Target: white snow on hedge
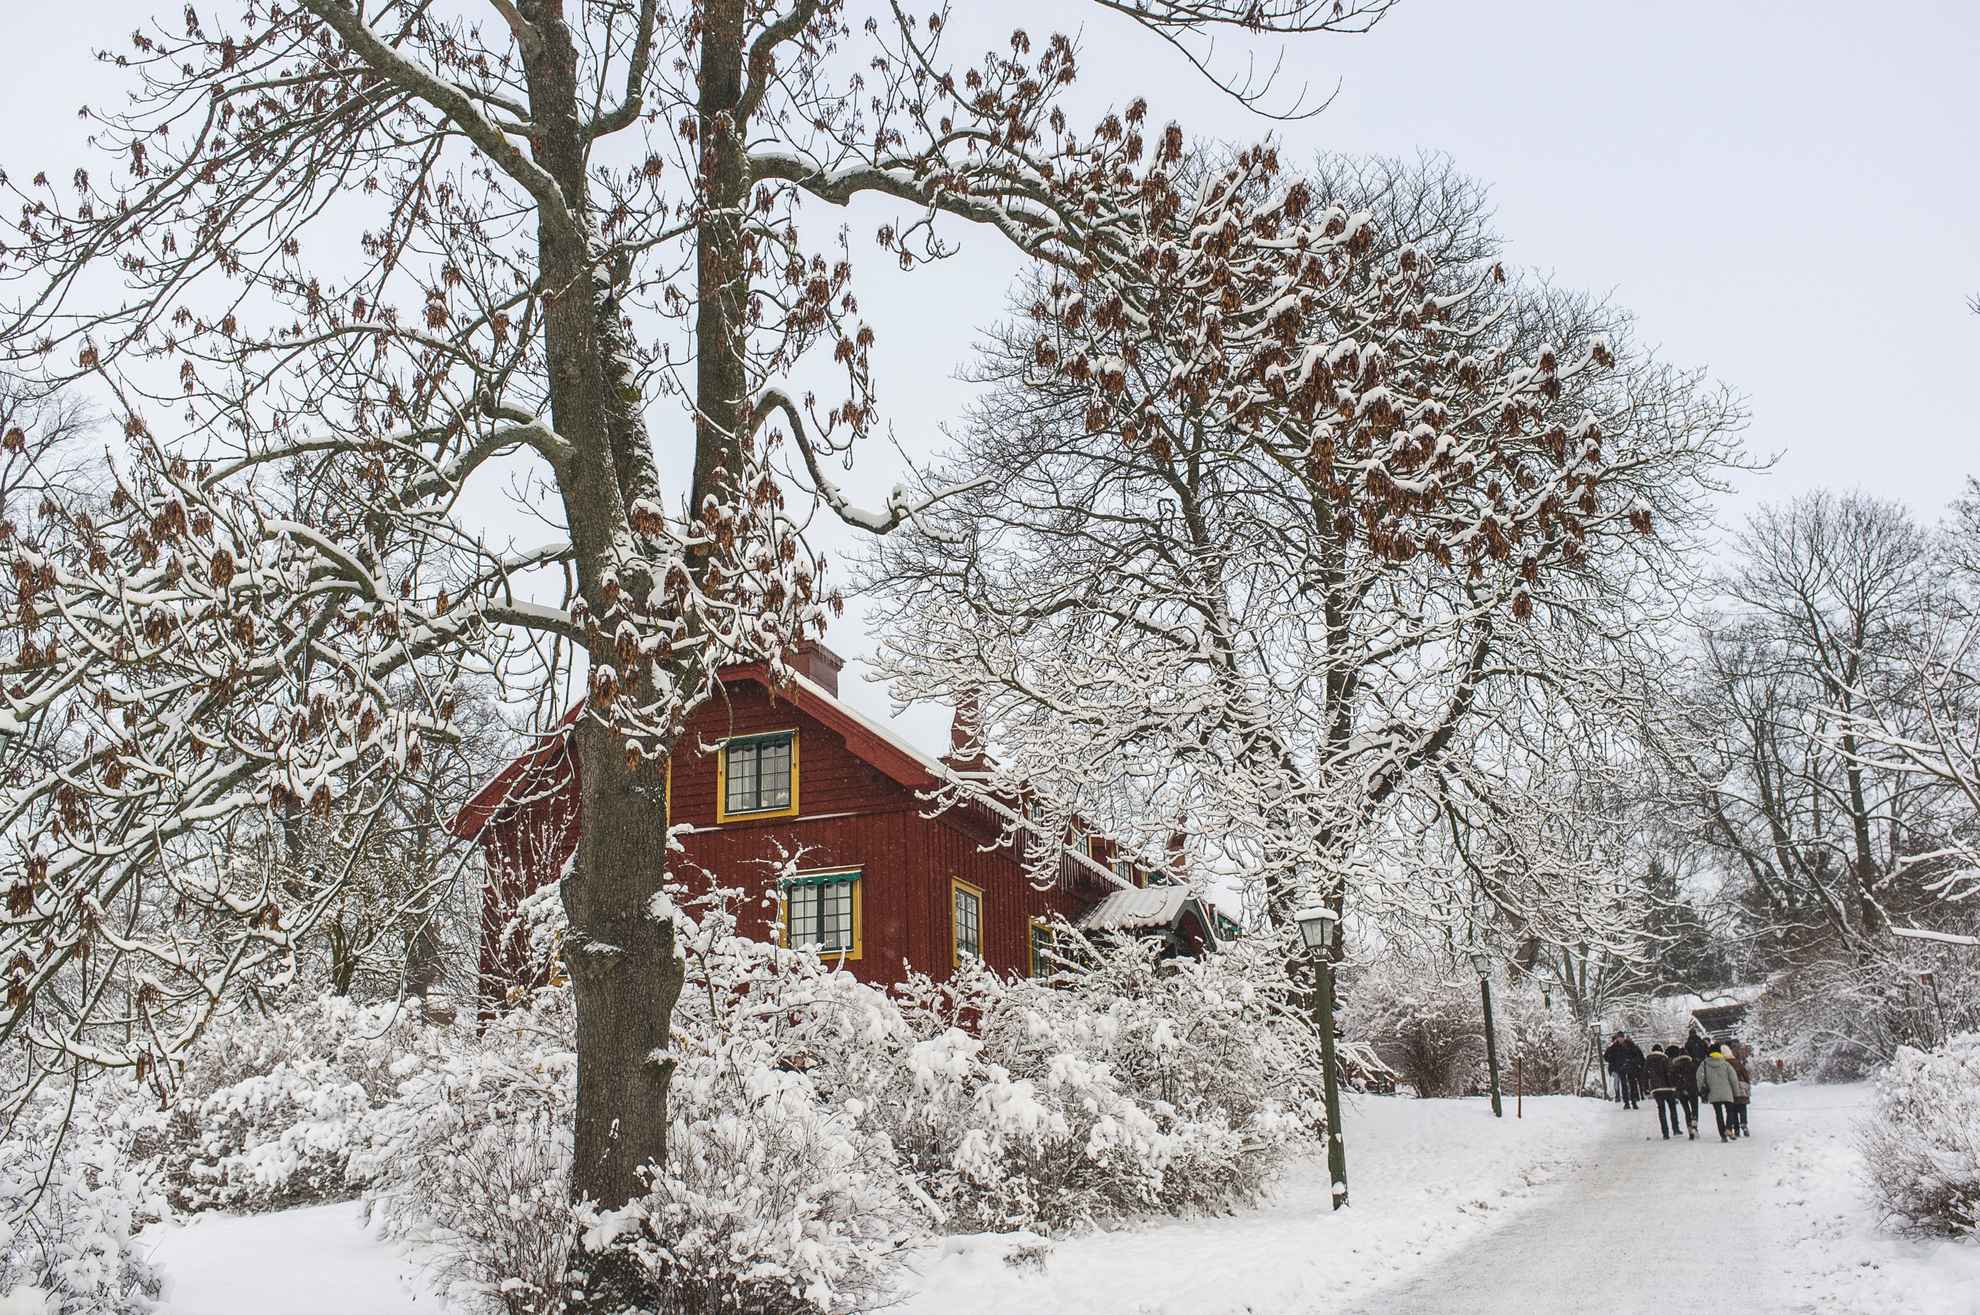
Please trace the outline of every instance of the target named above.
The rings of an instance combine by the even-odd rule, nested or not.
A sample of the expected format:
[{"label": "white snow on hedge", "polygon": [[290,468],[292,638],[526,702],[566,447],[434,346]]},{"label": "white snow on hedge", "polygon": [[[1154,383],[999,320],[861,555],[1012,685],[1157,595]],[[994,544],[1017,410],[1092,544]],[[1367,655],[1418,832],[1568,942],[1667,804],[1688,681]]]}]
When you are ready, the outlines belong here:
[{"label": "white snow on hedge", "polygon": [[[922,1250],[900,1315],[1000,1315],[1013,1310],[1045,1310],[1057,1315],[1301,1315],[1318,1310],[1382,1310],[1382,1292],[1502,1243],[1497,1232],[1530,1210],[1571,1205],[1577,1182],[1626,1148],[1656,1137],[1653,1115],[1571,1097],[1529,1098],[1524,1119],[1493,1122],[1483,1100],[1429,1101],[1371,1097],[1358,1100],[1347,1117],[1353,1205],[1337,1215],[1326,1210],[1324,1167],[1301,1165],[1273,1200],[1232,1214],[1048,1239],[1029,1233],[963,1235]],[[1789,1277],[1776,1292],[1753,1257],[1723,1257],[1739,1310],[1755,1315],[1788,1310],[1874,1315],[1969,1315],[1980,1287],[1980,1248],[1965,1242],[1916,1240],[1879,1228],[1849,1133],[1872,1105],[1865,1085],[1762,1085],[1754,1107],[1755,1141],[1726,1147],[1706,1141],[1648,1152],[1671,1157],[1674,1181],[1689,1181],[1701,1166],[1743,1166],[1755,1188],[1765,1231],[1782,1241],[1771,1261]],[[247,1216],[206,1215],[191,1226],[157,1228],[143,1238],[169,1279],[164,1315],[347,1315],[425,1315],[440,1308],[406,1255],[364,1231],[357,1204]],[[1531,1315],[1585,1310],[1586,1288],[1552,1282],[1548,1275],[1587,1267],[1571,1236],[1556,1236],[1532,1265],[1519,1297]],[[1699,1219],[1697,1245],[1706,1254],[1716,1245],[1708,1220]],[[1674,1191],[1675,1204],[1689,1212],[1695,1200]]]}]

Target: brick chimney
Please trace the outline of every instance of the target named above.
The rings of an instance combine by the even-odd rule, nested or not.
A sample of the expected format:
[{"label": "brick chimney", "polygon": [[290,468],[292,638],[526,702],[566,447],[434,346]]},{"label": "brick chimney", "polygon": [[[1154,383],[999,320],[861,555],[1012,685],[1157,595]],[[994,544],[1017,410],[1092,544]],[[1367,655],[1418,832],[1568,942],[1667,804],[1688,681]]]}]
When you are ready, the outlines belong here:
[{"label": "brick chimney", "polygon": [[965,691],[958,697],[952,719],[949,750],[943,759],[945,764],[959,771],[981,771],[989,765],[978,742],[981,732],[981,706],[978,691],[971,689]]},{"label": "brick chimney", "polygon": [[839,697],[839,675],[845,660],[817,640],[808,640],[800,643],[785,659],[789,667],[823,689],[835,699]]}]

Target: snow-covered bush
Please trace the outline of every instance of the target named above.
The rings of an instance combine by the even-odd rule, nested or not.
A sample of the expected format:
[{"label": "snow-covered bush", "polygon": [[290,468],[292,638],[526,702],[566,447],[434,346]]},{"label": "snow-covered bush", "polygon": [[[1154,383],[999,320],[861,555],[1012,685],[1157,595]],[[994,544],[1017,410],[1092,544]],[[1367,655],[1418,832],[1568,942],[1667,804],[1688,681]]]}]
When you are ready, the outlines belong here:
[{"label": "snow-covered bush", "polygon": [[[1591,1035],[1566,1008],[1547,1004],[1540,991],[1524,983],[1494,993],[1501,1042],[1502,1084],[1510,1092],[1516,1080],[1528,1094],[1581,1094],[1591,1075],[1590,1055]],[[1644,1048],[1664,1039],[1659,1033],[1645,1032]]]},{"label": "snow-covered bush", "polygon": [[1888,1214],[1919,1230],[1968,1237],[1980,1230],[1980,1033],[1969,1032],[1952,1039],[1944,1047],[1928,1052],[1904,1046],[1878,1082],[1872,1112],[1857,1130],[1873,1192]]},{"label": "snow-covered bush", "polygon": [[1838,952],[1808,956],[1770,979],[1751,1006],[1746,1026],[1756,1044],[1770,1057],[1781,1059],[1788,1070],[1816,1081],[1856,1081],[1870,1076],[1893,1061],[1903,1046],[1929,1047],[1943,1037],[1980,1028],[1980,958],[1945,954],[1938,946],[1893,938],[1874,944],[1861,960]]},{"label": "snow-covered bush", "polygon": [[1343,1030],[1366,1045],[1420,1097],[1461,1096],[1478,1084],[1485,1062],[1481,1003],[1475,975],[1396,955],[1354,972],[1345,982]]},{"label": "snow-covered bush", "polygon": [[0,1309],[47,1315],[139,1315],[154,1309],[161,1279],[135,1240],[138,1230],[166,1212],[166,1203],[130,1155],[131,1130],[113,1115],[97,1116],[95,1103],[86,1098],[73,1107],[64,1102],[17,1123],[13,1134],[0,1142]]},{"label": "snow-covered bush", "polygon": [[[1049,981],[1003,981],[977,970],[940,984],[917,978],[901,989],[903,1011],[916,1036],[893,1133],[921,1185],[942,1204],[954,1228],[1048,1230],[1150,1212],[1176,1214],[1219,1209],[1254,1198],[1268,1186],[1292,1149],[1323,1128],[1313,1032],[1297,1011],[1299,994],[1270,945],[1247,942],[1200,960],[1160,960],[1147,942],[1071,943],[1079,968]],[[1075,941],[1070,929],[1061,928],[1061,947]]]},{"label": "snow-covered bush", "polygon": [[534,1315],[552,1305],[571,1227],[590,1229],[591,1250],[651,1270],[672,1315],[841,1313],[885,1301],[906,1248],[936,1229],[1052,1229],[1141,1214],[1216,1210],[1255,1197],[1321,1125],[1313,1038],[1278,956],[1258,942],[1200,960],[1160,961],[1144,943],[1085,944],[1062,928],[1083,969],[1049,982],[1005,981],[973,968],[947,984],[917,979],[896,996],[861,983],[815,956],[740,937],[727,907],[714,901],[681,918],[687,982],[675,1016],[668,1161],[645,1195],[611,1214],[564,1210],[573,1086],[567,993],[549,988],[456,1053],[409,1069],[395,1098],[366,1120],[368,1147],[350,1163],[352,1177],[369,1177],[374,1218],[427,1255],[450,1299],[465,1310]]},{"label": "snow-covered bush", "polygon": [[350,1159],[350,1178],[366,1182],[369,1214],[386,1234],[411,1244],[429,1265],[436,1288],[464,1310],[536,1315],[555,1310],[571,1228],[568,1194],[575,1088],[574,1023],[569,991],[550,987],[490,1024],[478,1038],[462,1035],[447,1053],[402,1061],[397,1093],[364,1121],[363,1145]]},{"label": "snow-covered bush", "polygon": [[416,1011],[391,1004],[360,1006],[342,997],[325,996],[285,1010],[234,1014],[216,1024],[200,1042],[175,1086],[173,1102],[150,1145],[160,1160],[173,1204],[182,1209],[265,1209],[356,1195],[363,1180],[348,1173],[348,1161],[363,1144],[365,1117],[392,1095],[407,1063],[446,1049],[445,1031],[421,1023]]},{"label": "snow-covered bush", "polygon": [[670,1094],[669,1159],[649,1191],[625,1210],[590,1223],[598,1240],[615,1237],[660,1280],[668,1315],[790,1315],[863,1309],[885,1301],[906,1248],[926,1236],[940,1216],[903,1166],[887,1128],[909,1042],[899,1010],[886,995],[811,955],[740,937],[727,907],[706,907],[686,942],[687,984],[676,1019],[676,1069]]},{"label": "snow-covered bush", "polygon": [[925,1236],[938,1216],[900,1166],[879,1111],[910,1040],[888,997],[817,958],[738,936],[727,908],[713,900],[698,919],[679,918],[688,977],[675,1020],[667,1163],[644,1195],[611,1214],[566,1208],[575,1078],[569,992],[548,987],[489,1027],[480,1044],[409,1075],[394,1100],[372,1118],[370,1145],[354,1166],[370,1176],[373,1218],[427,1257],[449,1299],[464,1310],[526,1315],[555,1309],[572,1230],[583,1227],[612,1263],[643,1265],[660,1281],[666,1315],[842,1312],[869,1306],[886,1295],[905,1247]]}]

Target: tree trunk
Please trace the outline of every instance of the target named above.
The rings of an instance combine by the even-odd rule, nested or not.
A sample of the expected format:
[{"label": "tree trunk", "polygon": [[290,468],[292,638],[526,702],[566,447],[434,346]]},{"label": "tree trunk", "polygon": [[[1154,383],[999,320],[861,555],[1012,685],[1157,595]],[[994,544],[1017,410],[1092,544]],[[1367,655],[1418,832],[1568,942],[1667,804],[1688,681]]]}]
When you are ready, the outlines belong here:
[{"label": "tree trunk", "polygon": [[738,470],[737,456],[747,415],[744,324],[747,284],[741,227],[750,184],[739,118],[742,96],[744,0],[708,0],[703,9],[698,113],[704,209],[697,236],[696,403],[696,459],[689,505],[699,508],[708,496],[726,498]]},{"label": "tree trunk", "polygon": [[1314,956],[1315,1002],[1315,1020],[1320,1032],[1323,1073],[1323,1098],[1327,1122],[1327,1159],[1331,1205],[1336,1211],[1349,1205],[1342,1110],[1339,1092],[1340,1079],[1337,1046],[1337,1005],[1336,984],[1340,939],[1338,928],[1323,948]]},{"label": "tree trunk", "polygon": [[[601,706],[574,728],[582,823],[573,866],[560,888],[570,927],[564,953],[576,1007],[578,1071],[571,1192],[572,1201],[610,1212],[643,1194],[649,1168],[664,1162],[667,1144],[671,1017],[684,978],[673,925],[661,902],[666,861],[665,756],[671,745],[641,744],[635,753]],[[588,648],[593,669],[616,664],[613,617],[651,595],[653,582],[624,577],[620,593],[606,583],[626,572],[631,504],[660,494],[639,397],[630,386],[635,368],[607,271],[599,266],[594,217],[588,207],[586,107],[591,99],[577,83],[577,50],[559,0],[532,0],[522,10],[532,30],[523,47],[534,115],[532,149],[538,163],[557,180],[580,231],[574,236],[539,223],[539,254],[543,284],[560,292],[546,303],[544,330],[553,423],[570,451],[560,477],[581,592],[592,619]],[[650,1278],[621,1251],[588,1254],[580,1244],[572,1248],[564,1298],[570,1311],[616,1311],[653,1305]],[[623,672],[627,697],[645,704],[655,696],[650,669]]]},{"label": "tree trunk", "polygon": [[331,924],[328,935],[330,986],[331,993],[340,997],[349,997],[358,964],[356,942],[362,931],[356,930],[347,933],[340,918]]},{"label": "tree trunk", "polygon": [[[564,952],[577,1006],[578,1083],[572,1196],[609,1211],[643,1193],[646,1169],[664,1162],[667,1146],[667,1095],[675,1063],[669,1052],[671,1016],[684,980],[672,918],[654,915],[665,866],[664,764],[647,757],[630,769],[616,733],[607,725],[587,719],[576,730],[582,777],[583,822],[574,872],[563,882],[562,895],[572,928]],[[572,1310],[613,1310],[648,1304],[646,1276],[613,1255],[583,1257],[574,1252],[566,1293]]]}]

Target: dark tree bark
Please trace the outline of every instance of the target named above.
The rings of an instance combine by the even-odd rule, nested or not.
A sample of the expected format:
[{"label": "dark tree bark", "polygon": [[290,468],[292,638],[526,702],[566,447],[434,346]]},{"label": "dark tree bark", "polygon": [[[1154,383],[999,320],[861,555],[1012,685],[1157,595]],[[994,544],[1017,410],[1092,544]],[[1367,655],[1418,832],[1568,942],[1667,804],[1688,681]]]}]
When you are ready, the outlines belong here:
[{"label": "dark tree bark", "polygon": [[[616,1210],[643,1193],[646,1172],[666,1156],[671,1017],[683,982],[672,921],[661,905],[666,860],[665,757],[629,751],[622,731],[602,719],[584,718],[575,730],[583,823],[573,867],[561,885],[571,929],[565,955],[576,1004],[578,1075],[572,1198],[602,1210]],[[520,38],[535,124],[533,154],[570,203],[570,224],[541,223],[537,230],[543,283],[561,291],[546,309],[544,323],[552,422],[569,449],[559,482],[578,566],[579,588],[590,615],[607,622],[655,582],[619,579],[622,530],[636,501],[660,496],[637,392],[628,395],[618,374],[631,362],[608,272],[594,258],[596,220],[586,204],[589,137],[580,115],[577,48],[560,0],[537,0],[520,7],[529,29]],[[586,1256],[574,1252],[567,1299],[574,1309],[614,1310],[646,1300],[645,1278],[625,1260]],[[608,626],[593,627],[589,653],[595,670],[617,663]],[[709,7],[732,12],[739,32],[741,0]],[[630,692],[635,699],[651,693],[648,676]]]}]

